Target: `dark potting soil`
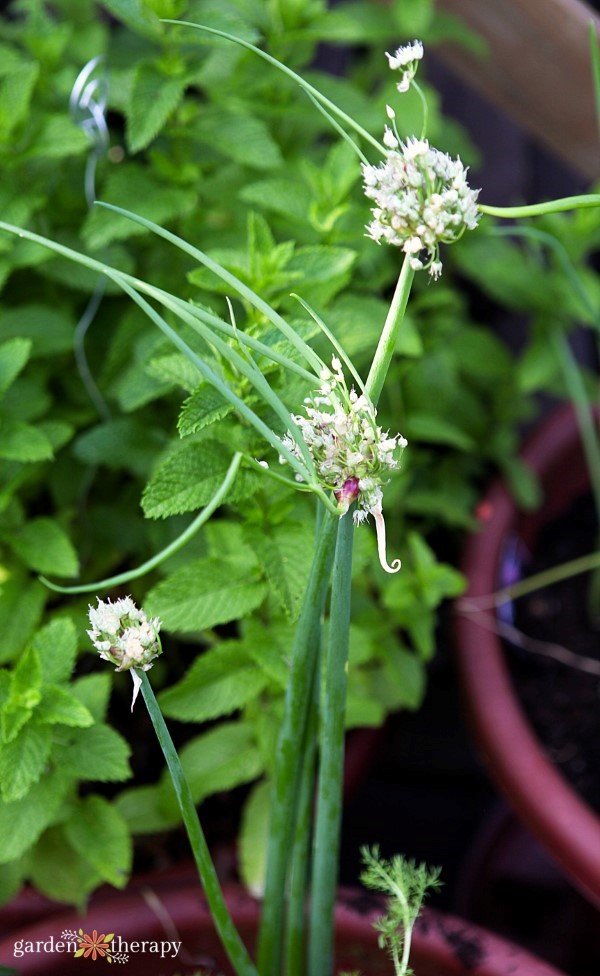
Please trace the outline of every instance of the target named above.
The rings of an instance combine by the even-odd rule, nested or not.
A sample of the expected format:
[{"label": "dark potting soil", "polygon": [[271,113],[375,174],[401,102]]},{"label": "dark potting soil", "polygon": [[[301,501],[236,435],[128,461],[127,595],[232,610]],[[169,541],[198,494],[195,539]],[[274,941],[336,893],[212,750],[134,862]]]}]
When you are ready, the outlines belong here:
[{"label": "dark potting soil", "polygon": [[[600,814],[600,621],[592,626],[588,609],[591,574],[581,574],[516,600],[512,606],[513,624],[526,638],[521,647],[508,642],[508,658],[515,689],[529,719],[553,763],[596,811]],[[599,535],[592,497],[584,496],[576,501],[564,514],[547,525],[538,536],[533,556],[522,558],[521,575],[531,575],[593,551]],[[549,655],[562,648],[578,657],[564,664]],[[598,674],[590,673],[577,666],[584,658],[598,663]],[[508,573],[518,571],[518,566],[508,566]]]}]

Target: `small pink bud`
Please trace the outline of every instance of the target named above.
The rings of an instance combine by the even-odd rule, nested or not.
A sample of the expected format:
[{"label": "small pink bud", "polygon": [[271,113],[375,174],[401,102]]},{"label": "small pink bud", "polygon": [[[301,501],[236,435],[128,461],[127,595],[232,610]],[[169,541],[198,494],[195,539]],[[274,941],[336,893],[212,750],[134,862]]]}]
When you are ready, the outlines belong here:
[{"label": "small pink bud", "polygon": [[350,506],[358,497],[360,493],[359,479],[355,477],[351,477],[346,479],[342,486],[334,492],[335,497],[338,503],[343,509],[345,513]]}]

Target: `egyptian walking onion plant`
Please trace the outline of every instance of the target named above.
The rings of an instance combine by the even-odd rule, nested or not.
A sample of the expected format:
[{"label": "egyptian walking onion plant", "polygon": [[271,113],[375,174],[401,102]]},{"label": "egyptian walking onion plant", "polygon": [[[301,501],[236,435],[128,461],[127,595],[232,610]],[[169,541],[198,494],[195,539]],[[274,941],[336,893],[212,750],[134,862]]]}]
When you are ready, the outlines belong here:
[{"label": "egyptian walking onion plant", "polygon": [[[101,582],[103,586],[123,583],[167,557],[207,520],[222,501],[243,463],[296,489],[315,493],[318,503],[317,532],[312,565],[294,639],[284,711],[276,749],[265,884],[257,959],[253,963],[233,924],[220,889],[185,776],[146,675],[161,648],[158,619],[148,620],[129,598],[103,602],[90,609],[90,637],[103,658],[132,674],[135,695],[141,690],[170,770],[199,873],[221,939],[237,976],[330,976],[333,972],[333,918],[339,844],[353,527],[373,516],[382,568],[389,573],[400,571],[400,560],[387,561],[382,503],[384,486],[398,466],[406,442],[400,434],[383,431],[377,423],[377,407],[416,271],[426,270],[434,281],[442,272],[440,246],[455,242],[486,213],[510,217],[599,204],[600,197],[578,197],[530,208],[503,210],[479,205],[462,163],[430,146],[426,138],[427,105],[415,77],[424,49],[418,41],[387,55],[390,68],[399,75],[399,93],[415,88],[424,102],[424,126],[419,138],[400,140],[391,106],[382,144],[292,70],[244,40],[201,25],[170,21],[182,27],[203,30],[246,47],[295,80],[356,150],[362,165],[365,193],[374,206],[367,233],[375,241],[396,246],[403,255],[399,279],[365,382],[325,324],[302,300],[302,304],[333,345],[332,359],[326,364],[281,316],[248,287],[201,251],[147,219],[116,207],[110,208],[147,228],[209,268],[282,333],[294,349],[294,359],[229,322],[170,293],[28,231],[0,222],[2,229],[42,245],[104,275],[120,286],[235,410],[238,416],[261,434],[272,453],[262,460],[236,452],[220,491],[180,539],[137,570]],[[437,882],[437,873],[398,858],[386,863],[375,850],[365,852],[365,882],[390,896],[390,909],[378,925],[382,945],[389,951],[398,976],[408,973],[411,931],[427,888]],[[253,387],[253,400],[246,400],[190,346],[166,320],[163,311],[183,322],[234,368]],[[256,364],[256,356],[266,357],[308,382],[314,393],[291,415]],[[276,416],[287,434],[280,438],[251,407],[258,396]],[[377,165],[370,163],[354,136],[383,157]],[[322,658],[322,620],[329,592],[329,624]],[[89,591],[99,584],[71,587],[71,591]]]}]

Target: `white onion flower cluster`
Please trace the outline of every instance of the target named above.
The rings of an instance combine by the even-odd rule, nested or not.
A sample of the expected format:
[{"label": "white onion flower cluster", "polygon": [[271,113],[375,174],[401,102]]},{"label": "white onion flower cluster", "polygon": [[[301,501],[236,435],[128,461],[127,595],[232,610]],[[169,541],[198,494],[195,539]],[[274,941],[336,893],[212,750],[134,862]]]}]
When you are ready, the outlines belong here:
[{"label": "white onion flower cluster", "polygon": [[[367,234],[378,243],[385,242],[401,248],[408,257],[412,270],[427,270],[433,279],[438,279],[442,271],[439,248],[441,243],[452,243],[458,240],[466,229],[473,229],[478,225],[479,214],[477,203],[478,190],[472,190],[467,181],[467,170],[459,158],[454,159],[431,146],[425,138],[409,138],[402,143],[396,127],[394,109],[387,105],[387,114],[391,124],[385,126],[383,140],[387,152],[384,160],[378,167],[363,163],[364,192],[375,204],[371,211],[373,219],[367,227]],[[386,53],[390,69],[403,75],[397,86],[399,92],[409,91],[424,52],[422,42],[415,41],[398,49],[392,54]]]},{"label": "white onion flower cluster", "polygon": [[386,52],[386,56],[391,70],[401,72],[401,79],[397,86],[398,92],[403,93],[409,90],[411,83],[415,76],[418,66],[418,62],[422,59],[424,51],[422,42],[415,40],[414,42],[404,46],[399,47],[392,56]]},{"label": "white onion flower cluster", "polygon": [[439,253],[439,244],[456,242],[467,229],[473,229],[477,226],[479,215],[476,201],[479,191],[471,189],[467,181],[467,170],[461,161],[431,147],[426,139],[408,139],[403,145],[392,130],[386,127],[384,141],[390,150],[380,166],[363,165],[364,188],[366,196],[375,202],[372,212],[373,219],[367,228],[368,235],[378,243],[385,242],[402,248],[414,270],[426,269],[435,280],[440,276],[442,269]]},{"label": "white onion flower cluster", "polygon": [[[326,367],[320,372],[321,385],[318,391],[304,401],[305,415],[294,415],[293,420],[298,427],[313,459],[318,476],[323,487],[333,491],[342,515],[346,513],[353,502],[358,502],[353,518],[357,524],[373,514],[377,531],[380,562],[387,572],[396,572],[400,567],[400,561],[395,559],[390,567],[385,557],[385,525],[382,513],[382,487],[389,473],[400,466],[396,453],[403,450],[408,442],[400,435],[391,436],[377,425],[375,407],[365,394],[358,395],[353,388],[348,392],[339,358],[333,356],[331,369]],[[301,459],[301,453],[292,435],[288,431],[283,440],[285,446]]]},{"label": "white onion flower cluster", "polygon": [[163,652],[158,634],[161,624],[159,617],[149,620],[144,612],[138,608],[129,596],[114,602],[98,600],[97,607],[89,606],[89,618],[91,629],[86,632],[102,658],[116,665],[115,671],[123,671],[130,670],[134,681],[134,703],[141,682],[134,669],[148,671],[152,666],[154,660]]}]

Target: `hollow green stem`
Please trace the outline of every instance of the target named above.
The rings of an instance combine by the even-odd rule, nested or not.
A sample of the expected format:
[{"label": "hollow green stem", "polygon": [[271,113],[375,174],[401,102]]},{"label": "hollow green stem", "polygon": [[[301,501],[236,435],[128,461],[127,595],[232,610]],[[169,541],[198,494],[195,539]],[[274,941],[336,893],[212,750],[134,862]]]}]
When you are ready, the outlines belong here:
[{"label": "hollow green stem", "polygon": [[411,83],[418,95],[422,104],[423,118],[422,130],[420,138],[423,140],[426,136],[428,124],[429,109],[427,99],[420,85],[413,79]]},{"label": "hollow green stem", "polygon": [[458,607],[461,612],[470,613],[475,613],[494,608],[512,600],[517,599],[568,578],[600,568],[600,551],[595,551],[538,573],[516,583],[484,596],[472,597],[467,596],[458,601]]},{"label": "hollow green stem", "polygon": [[329,584],[339,518],[327,510],[322,519],[303,605],[297,625],[292,653],[291,671],[286,696],[283,720],[276,749],[268,849],[267,868],[259,944],[258,962],[261,976],[279,976],[282,963],[288,860],[295,831],[302,759],[298,745],[304,741],[313,683],[319,653],[321,619]]},{"label": "hollow green stem", "polygon": [[600,194],[586,194],[530,205],[510,207],[498,207],[479,204],[478,209],[483,214],[505,218],[520,218],[584,208],[600,206]]},{"label": "hollow green stem", "polygon": [[522,226],[495,226],[488,232],[495,236],[518,236],[541,243],[551,251],[560,266],[583,310],[596,326],[600,326],[600,310],[591,297],[565,247],[554,235],[539,228],[528,225]]},{"label": "hollow green stem", "polygon": [[394,294],[365,385],[365,390],[374,404],[378,401],[393,354],[401,324],[403,320],[414,275],[414,271],[410,267],[409,256],[405,255],[403,263]]},{"label": "hollow green stem", "polygon": [[237,976],[257,976],[257,971],[235,927],[224,899],[219,882],[198,817],[191,791],[172,740],[163,718],[146,673],[138,670],[141,681],[141,690],[153,725],[172,779],[193,855],[217,931]]},{"label": "hollow green stem", "polygon": [[337,880],[342,801],[344,744],[351,599],[350,595],[354,522],[351,514],[347,513],[340,521],[338,532],[334,563],[329,628],[323,680],[323,697],[320,729],[319,774],[313,856],[308,957],[308,976],[319,976],[333,972],[334,909]]},{"label": "hollow green stem", "polygon": [[319,651],[319,660],[315,669],[311,706],[308,718],[305,738],[302,750],[303,757],[298,802],[297,822],[290,869],[289,904],[287,927],[286,961],[285,970],[286,976],[305,976],[306,932],[306,909],[312,829],[312,818],[317,750],[317,732],[318,728],[320,684],[319,678],[321,651],[321,645]]},{"label": "hollow green stem", "polygon": [[226,497],[234,481],[239,469],[242,458],[242,454],[238,452],[233,457],[223,481],[208,504],[179,536],[163,549],[141,565],[131,570],[109,577],[97,582],[64,587],[54,583],[42,576],[38,578],[50,589],[57,592],[66,593],[79,593],[94,592],[102,588],[112,587],[139,578],[159,565],[182,548],[208,520],[216,509],[220,506]]},{"label": "hollow green stem", "polygon": [[163,22],[179,26],[188,27],[215,35],[233,42],[253,52],[292,79],[336,116],[363,138],[370,143],[381,153],[385,155],[385,148],[366,130],[350,116],[298,74],[281,62],[253,44],[237,36],[218,29],[201,24],[186,21],[164,18]]},{"label": "hollow green stem", "polygon": [[584,384],[580,368],[575,358],[566,336],[562,328],[558,326],[552,330],[551,337],[569,394],[576,414],[597,514],[600,520],[600,447],[596,433],[591,403]]}]

